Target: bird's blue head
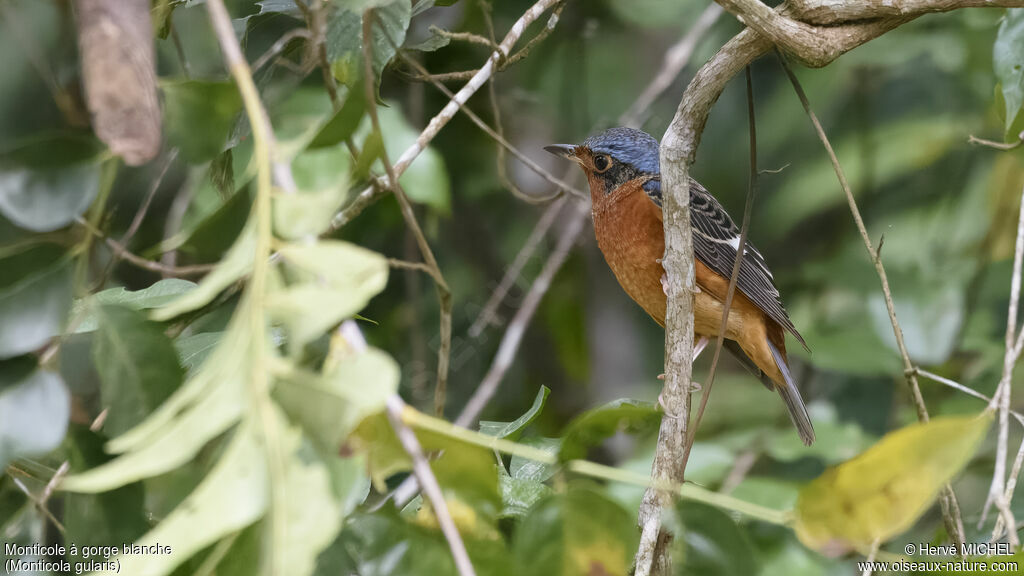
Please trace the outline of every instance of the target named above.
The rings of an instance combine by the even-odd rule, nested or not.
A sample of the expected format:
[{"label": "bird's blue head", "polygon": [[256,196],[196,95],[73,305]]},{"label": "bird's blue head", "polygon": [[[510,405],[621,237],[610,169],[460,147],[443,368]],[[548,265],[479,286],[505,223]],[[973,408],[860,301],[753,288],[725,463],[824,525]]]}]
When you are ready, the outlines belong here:
[{"label": "bird's blue head", "polygon": [[577,162],[587,175],[594,201],[598,201],[602,196],[610,193],[624,184],[638,178],[644,178],[644,188],[650,193],[660,190],[660,184],[657,178],[660,174],[659,153],[659,145],[657,140],[643,131],[625,127],[615,127],[587,139],[579,145],[552,145],[544,148],[551,153]]}]

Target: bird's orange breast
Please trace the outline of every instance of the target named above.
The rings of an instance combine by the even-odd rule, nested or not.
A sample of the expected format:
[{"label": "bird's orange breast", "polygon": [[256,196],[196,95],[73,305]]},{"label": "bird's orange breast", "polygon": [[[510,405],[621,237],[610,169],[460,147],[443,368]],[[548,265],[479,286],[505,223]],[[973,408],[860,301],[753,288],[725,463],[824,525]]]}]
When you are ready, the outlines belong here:
[{"label": "bird's orange breast", "polygon": [[600,248],[610,268],[627,294],[660,324],[664,325],[666,309],[666,298],[661,282],[664,271],[660,261],[664,253],[664,232],[659,209],[646,195],[641,186],[635,181],[625,184],[608,195],[592,194],[595,235]]}]

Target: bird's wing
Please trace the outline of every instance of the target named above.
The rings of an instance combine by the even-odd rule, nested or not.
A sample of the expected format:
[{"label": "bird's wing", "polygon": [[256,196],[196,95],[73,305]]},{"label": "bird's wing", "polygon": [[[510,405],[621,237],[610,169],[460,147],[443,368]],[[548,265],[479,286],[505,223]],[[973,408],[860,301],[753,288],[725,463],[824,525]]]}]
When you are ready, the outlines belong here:
[{"label": "bird's wing", "polygon": [[[693,247],[695,256],[712,270],[725,278],[731,278],[740,238],[740,231],[720,203],[700,183],[690,179],[690,214],[693,233]],[[760,252],[748,241],[744,247],[744,255],[737,281],[737,288],[770,318],[791,333],[807,349],[806,343],[793,324],[779,299],[779,293],[773,282],[773,276]],[[648,196],[660,209],[662,205],[662,193],[659,179],[651,178],[643,186]]]}]

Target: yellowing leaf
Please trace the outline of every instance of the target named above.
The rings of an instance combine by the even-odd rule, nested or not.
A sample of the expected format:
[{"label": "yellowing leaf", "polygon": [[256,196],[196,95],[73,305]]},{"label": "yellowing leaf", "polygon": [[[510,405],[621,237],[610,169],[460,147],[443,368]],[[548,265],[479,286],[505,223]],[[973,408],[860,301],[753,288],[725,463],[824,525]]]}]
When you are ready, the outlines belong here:
[{"label": "yellowing leaf", "polygon": [[868,549],[875,540],[884,541],[907,530],[925,511],[935,498],[940,488],[967,464],[988,429],[992,419],[990,413],[979,417],[953,417],[933,419],[930,423],[913,425],[890,433],[868,450],[855,458],[828,470],[820,477],[801,490],[796,507],[795,532],[805,545],[826,553],[840,553],[853,549]]}]

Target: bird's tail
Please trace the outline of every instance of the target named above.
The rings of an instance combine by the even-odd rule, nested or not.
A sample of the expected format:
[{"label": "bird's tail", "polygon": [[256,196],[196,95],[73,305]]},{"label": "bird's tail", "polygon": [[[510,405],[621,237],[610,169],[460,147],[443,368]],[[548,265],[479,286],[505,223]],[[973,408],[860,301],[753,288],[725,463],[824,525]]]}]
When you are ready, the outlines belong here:
[{"label": "bird's tail", "polygon": [[784,385],[776,384],[774,387],[782,398],[788,410],[791,420],[798,431],[800,437],[805,445],[810,446],[815,440],[814,430],[804,402],[790,372],[784,356],[772,342],[768,339],[767,344],[773,355],[776,364],[784,379]]}]

